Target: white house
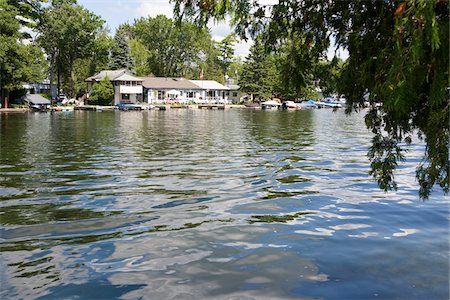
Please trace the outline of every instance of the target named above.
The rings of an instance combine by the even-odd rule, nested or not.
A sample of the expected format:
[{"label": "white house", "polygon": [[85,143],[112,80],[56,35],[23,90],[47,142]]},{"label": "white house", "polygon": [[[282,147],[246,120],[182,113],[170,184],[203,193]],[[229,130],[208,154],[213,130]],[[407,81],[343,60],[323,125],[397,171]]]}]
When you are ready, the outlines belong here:
[{"label": "white house", "polygon": [[228,103],[228,97],[227,92],[231,89],[221,84],[216,81],[210,80],[189,80],[200,88],[202,92],[201,94],[201,98],[207,100],[208,103]]},{"label": "white house", "polygon": [[136,77],[129,71],[125,69],[120,70],[104,70],[97,74],[86,79],[86,81],[88,84],[88,93],[90,93],[94,84],[102,80],[107,76],[113,85],[114,87],[114,98],[113,105],[122,104],[126,104],[139,102],[143,100],[143,89],[142,84],[144,80],[142,78]]},{"label": "white house", "polygon": [[157,103],[180,102],[180,103],[197,102],[201,97],[202,89],[190,81],[183,78],[159,77],[145,77],[143,82],[144,94],[145,100],[149,103]]}]

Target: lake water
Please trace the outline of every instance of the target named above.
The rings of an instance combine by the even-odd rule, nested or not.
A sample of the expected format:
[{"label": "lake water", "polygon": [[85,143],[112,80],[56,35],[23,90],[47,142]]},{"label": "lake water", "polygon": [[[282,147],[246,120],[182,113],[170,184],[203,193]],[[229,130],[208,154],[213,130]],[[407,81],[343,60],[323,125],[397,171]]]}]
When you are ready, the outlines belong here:
[{"label": "lake water", "polygon": [[366,155],[371,136],[364,125],[362,114],[345,115],[343,111],[317,110],[306,111],[174,110],[166,111],[124,112],[92,112],[0,114],[0,231],[0,298],[8,299],[292,299],[449,299],[449,235],[448,198],[437,189],[426,202],[419,199],[414,174],[424,149],[420,143],[411,144],[405,163],[400,166],[397,175],[399,191],[387,193],[380,190],[368,174],[369,165]]}]

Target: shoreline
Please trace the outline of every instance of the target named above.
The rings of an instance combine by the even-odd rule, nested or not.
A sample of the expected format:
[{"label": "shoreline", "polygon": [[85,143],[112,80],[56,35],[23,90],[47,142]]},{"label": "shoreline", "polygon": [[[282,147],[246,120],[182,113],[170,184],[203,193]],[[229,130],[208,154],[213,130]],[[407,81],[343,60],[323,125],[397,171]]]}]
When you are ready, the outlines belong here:
[{"label": "shoreline", "polygon": [[0,108],[0,113],[22,113],[30,111],[30,109],[28,108]]}]

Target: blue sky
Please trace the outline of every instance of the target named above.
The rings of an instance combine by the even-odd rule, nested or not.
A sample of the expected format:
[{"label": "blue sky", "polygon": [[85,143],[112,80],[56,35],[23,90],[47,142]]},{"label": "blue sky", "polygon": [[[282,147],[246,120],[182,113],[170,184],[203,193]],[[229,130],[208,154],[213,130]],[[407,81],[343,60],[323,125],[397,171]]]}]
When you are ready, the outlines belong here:
[{"label": "blue sky", "polygon": [[132,22],[136,18],[149,15],[153,17],[159,14],[163,14],[172,17],[172,8],[168,0],[78,0],[78,3],[82,5],[86,8],[101,16],[106,21],[112,32],[119,25],[128,21]]}]

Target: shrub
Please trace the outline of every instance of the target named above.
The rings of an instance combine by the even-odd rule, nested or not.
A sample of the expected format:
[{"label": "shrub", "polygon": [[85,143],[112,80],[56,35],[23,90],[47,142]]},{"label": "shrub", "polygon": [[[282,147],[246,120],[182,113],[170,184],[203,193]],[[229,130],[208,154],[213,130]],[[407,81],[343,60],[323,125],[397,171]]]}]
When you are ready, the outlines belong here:
[{"label": "shrub", "polygon": [[93,86],[93,89],[90,97],[89,98],[89,103],[95,105],[110,105],[113,99],[114,95],[114,88],[112,84],[107,76],[106,75],[104,79],[103,79],[98,83]]}]

